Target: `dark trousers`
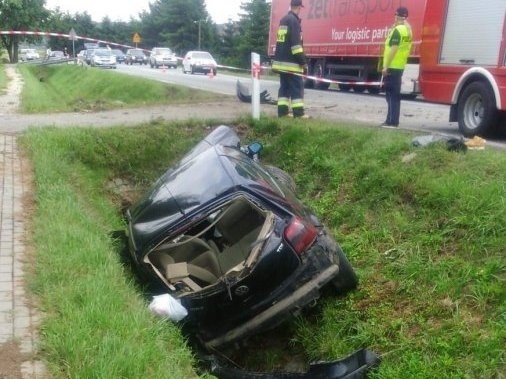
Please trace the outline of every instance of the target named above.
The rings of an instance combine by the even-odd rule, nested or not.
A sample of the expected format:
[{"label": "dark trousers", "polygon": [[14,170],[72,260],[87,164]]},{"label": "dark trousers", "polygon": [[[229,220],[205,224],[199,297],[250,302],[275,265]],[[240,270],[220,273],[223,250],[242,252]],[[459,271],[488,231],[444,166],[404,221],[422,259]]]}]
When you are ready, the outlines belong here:
[{"label": "dark trousers", "polygon": [[304,91],[303,84],[303,78],[299,76],[286,73],[280,73],[280,87],[278,93],[278,116],[281,117],[288,115],[290,104],[291,103],[294,118],[295,117],[300,117],[304,115],[303,92]]},{"label": "dark trousers", "polygon": [[393,69],[389,69],[387,74],[384,78],[384,85],[386,96],[387,105],[388,109],[386,118],[385,123],[391,125],[398,125],[400,116],[401,96],[400,97],[403,70]]}]

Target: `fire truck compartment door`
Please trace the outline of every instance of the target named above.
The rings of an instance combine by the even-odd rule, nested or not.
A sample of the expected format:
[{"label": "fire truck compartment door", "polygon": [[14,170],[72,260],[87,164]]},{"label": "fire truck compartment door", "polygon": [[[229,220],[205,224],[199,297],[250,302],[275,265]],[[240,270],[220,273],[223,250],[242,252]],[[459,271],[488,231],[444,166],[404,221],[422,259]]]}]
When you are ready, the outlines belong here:
[{"label": "fire truck compartment door", "polygon": [[503,36],[506,8],[506,0],[489,0],[485,2],[474,0],[449,0],[440,59],[441,64],[488,65],[496,66],[501,63],[499,57],[501,41]]}]

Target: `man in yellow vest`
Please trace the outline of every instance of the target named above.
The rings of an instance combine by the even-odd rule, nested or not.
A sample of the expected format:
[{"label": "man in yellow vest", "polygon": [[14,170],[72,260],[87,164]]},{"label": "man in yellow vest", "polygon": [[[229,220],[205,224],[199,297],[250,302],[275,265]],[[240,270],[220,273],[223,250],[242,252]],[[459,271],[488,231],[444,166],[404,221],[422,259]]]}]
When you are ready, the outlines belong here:
[{"label": "man in yellow vest", "polygon": [[395,23],[393,27],[390,31],[385,42],[382,73],[388,109],[386,120],[381,126],[389,128],[396,128],[399,124],[401,98],[400,94],[401,90],[402,76],[410,53],[412,41],[412,33],[410,25],[407,23],[408,11],[407,7],[400,7],[396,9],[395,18]]}]

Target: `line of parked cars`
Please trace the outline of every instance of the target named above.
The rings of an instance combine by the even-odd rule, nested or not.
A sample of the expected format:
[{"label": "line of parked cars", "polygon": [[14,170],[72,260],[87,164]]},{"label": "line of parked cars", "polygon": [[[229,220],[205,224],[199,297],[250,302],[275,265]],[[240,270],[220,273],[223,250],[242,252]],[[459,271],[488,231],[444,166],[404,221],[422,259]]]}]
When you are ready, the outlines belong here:
[{"label": "line of parked cars", "polygon": [[[109,67],[115,68],[116,63],[123,63],[129,65],[137,64],[142,65],[150,65],[151,68],[158,68],[162,67],[171,68],[177,68],[180,63],[184,74],[189,73],[193,74],[197,73],[210,74],[216,75],[218,65],[216,61],[210,53],[206,51],[188,51],[182,60],[168,47],[155,47],[147,54],[142,48],[129,48],[125,53],[120,49],[114,49],[96,48],[83,50],[78,55],[78,60],[84,64],[95,66]],[[110,57],[111,55],[115,57],[114,67],[111,61],[104,61],[105,50]]]}]

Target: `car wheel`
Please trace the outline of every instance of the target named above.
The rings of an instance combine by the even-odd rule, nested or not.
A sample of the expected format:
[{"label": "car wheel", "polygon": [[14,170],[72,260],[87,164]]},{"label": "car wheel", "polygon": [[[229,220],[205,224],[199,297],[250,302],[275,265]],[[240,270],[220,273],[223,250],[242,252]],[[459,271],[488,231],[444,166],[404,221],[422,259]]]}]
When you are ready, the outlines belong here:
[{"label": "car wheel", "polygon": [[190,73],[193,75],[195,73],[194,66],[190,66]]},{"label": "car wheel", "polygon": [[337,254],[339,259],[339,272],[337,276],[332,280],[332,284],[337,294],[342,295],[354,289],[358,286],[358,278],[347,258],[341,248],[338,246],[337,250]]},{"label": "car wheel", "polygon": [[458,103],[458,124],[460,132],[467,137],[472,137],[476,135],[484,135],[493,130],[497,123],[497,119],[498,112],[495,103],[495,97],[491,87],[486,83],[479,80],[468,85],[464,90]]},{"label": "car wheel", "polygon": [[281,169],[275,166],[269,165],[264,165],[264,166],[271,175],[288,188],[293,192],[295,193],[296,191],[296,185],[294,180],[288,173]]}]

